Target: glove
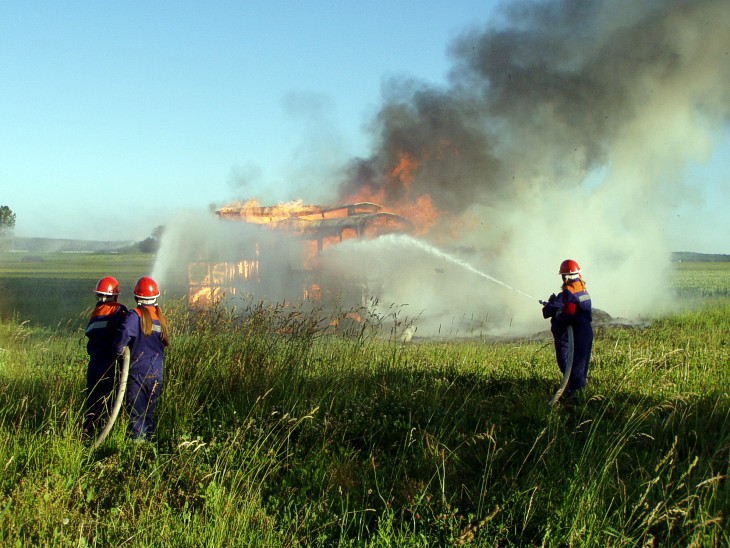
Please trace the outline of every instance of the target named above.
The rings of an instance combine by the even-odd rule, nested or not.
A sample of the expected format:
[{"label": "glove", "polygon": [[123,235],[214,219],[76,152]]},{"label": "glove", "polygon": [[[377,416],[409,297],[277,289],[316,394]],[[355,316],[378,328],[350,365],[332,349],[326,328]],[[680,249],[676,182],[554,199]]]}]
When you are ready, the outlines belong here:
[{"label": "glove", "polygon": [[553,303],[555,300],[557,295],[553,294],[546,300],[538,300],[538,302],[544,306],[546,306]]},{"label": "glove", "polygon": [[542,314],[545,319],[554,317],[558,314],[560,310],[560,306],[556,302],[557,296],[554,294],[552,294],[547,301],[540,301],[543,305]]}]

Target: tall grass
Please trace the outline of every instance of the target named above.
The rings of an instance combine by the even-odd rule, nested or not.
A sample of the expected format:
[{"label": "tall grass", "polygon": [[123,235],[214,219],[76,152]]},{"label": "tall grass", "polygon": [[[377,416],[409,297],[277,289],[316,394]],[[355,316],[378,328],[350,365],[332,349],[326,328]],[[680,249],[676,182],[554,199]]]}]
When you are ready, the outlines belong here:
[{"label": "tall grass", "polygon": [[173,343],[168,352],[156,439],[150,444],[136,444],[125,438],[124,416],[107,441],[95,452],[79,440],[86,358],[82,331],[43,329],[14,320],[0,325],[0,545],[268,546],[581,545],[728,545],[730,496],[727,479],[730,455],[728,328],[730,300],[719,300],[702,308],[656,320],[647,328],[598,327],[587,397],[577,404],[549,409],[545,404],[560,379],[549,340],[538,338],[509,342],[469,341],[401,343],[377,316],[346,330],[325,313],[254,304],[237,312],[217,307],[194,313],[178,302],[165,307],[173,329]]}]

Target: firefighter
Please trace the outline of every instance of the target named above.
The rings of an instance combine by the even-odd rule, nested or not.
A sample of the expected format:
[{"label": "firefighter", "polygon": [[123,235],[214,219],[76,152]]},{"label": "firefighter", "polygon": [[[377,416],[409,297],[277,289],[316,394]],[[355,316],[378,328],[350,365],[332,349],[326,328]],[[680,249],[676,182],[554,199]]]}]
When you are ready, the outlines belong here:
[{"label": "firefighter", "polygon": [[128,313],[117,335],[114,345],[117,354],[121,355],[125,346],[130,348],[130,366],[125,399],[125,404],[130,416],[129,433],[132,438],[143,441],[148,441],[155,430],[155,407],[161,392],[163,380],[163,364],[165,348],[169,345],[169,336],[166,320],[157,302],[160,293],[157,283],[151,277],[143,276],[135,283],[134,296],[137,306]]},{"label": "firefighter", "polygon": [[591,299],[582,276],[580,266],[575,260],[567,259],[560,264],[559,272],[563,283],[559,295],[553,294],[543,306],[543,318],[551,318],[551,331],[553,335],[557,361],[561,371],[564,375],[570,356],[570,336],[567,329],[572,327],[573,337],[572,367],[566,394],[567,399],[572,399],[586,386],[593,339]]},{"label": "firefighter", "polygon": [[114,388],[117,365],[117,354],[113,344],[117,330],[127,314],[127,308],[117,301],[120,291],[118,282],[114,277],[106,276],[99,280],[94,290],[97,299],[97,303],[91,314],[85,333],[87,339],[87,352],[89,356],[86,379],[86,400],[83,427],[84,437],[92,436],[106,410],[106,402]]}]

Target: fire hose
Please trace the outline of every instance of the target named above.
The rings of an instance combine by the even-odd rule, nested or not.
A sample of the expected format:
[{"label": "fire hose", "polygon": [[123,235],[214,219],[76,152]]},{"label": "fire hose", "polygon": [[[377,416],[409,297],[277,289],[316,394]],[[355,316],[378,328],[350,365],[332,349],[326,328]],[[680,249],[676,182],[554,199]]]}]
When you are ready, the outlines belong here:
[{"label": "fire hose", "polygon": [[572,369],[574,354],[574,335],[572,326],[568,325],[567,327],[568,345],[568,353],[563,378],[557,390],[553,396],[548,402],[548,406],[552,407],[560,398],[568,384]]},{"label": "fire hose", "polygon": [[123,350],[123,361],[120,380],[115,401],[108,420],[104,428],[92,445],[92,450],[96,449],[107,438],[113,427],[121,408],[124,398],[127,386],[130,361],[130,348],[125,346]]}]

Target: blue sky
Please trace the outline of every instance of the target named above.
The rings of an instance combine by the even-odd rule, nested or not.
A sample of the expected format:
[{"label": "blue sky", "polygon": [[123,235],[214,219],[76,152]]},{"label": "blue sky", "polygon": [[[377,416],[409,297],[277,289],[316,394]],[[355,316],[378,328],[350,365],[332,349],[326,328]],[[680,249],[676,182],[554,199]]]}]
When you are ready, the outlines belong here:
[{"label": "blue sky", "polygon": [[[17,235],[101,239],[140,239],[181,211],[253,196],[267,202],[326,196],[328,181],[317,182],[317,176],[348,157],[368,154],[369,136],[364,129],[382,104],[381,87],[387,77],[410,77],[436,85],[445,82],[452,63],[447,52],[450,43],[465,30],[494,20],[497,2],[481,0],[363,2],[273,1],[103,3],[99,2],[30,2],[10,0],[0,5],[0,205],[8,205],[17,214]],[[730,253],[728,162],[730,155],[730,132],[718,132],[706,162],[689,165],[688,176],[703,182],[666,227],[676,250]]]},{"label": "blue sky", "polygon": [[[133,3],[47,2],[4,2],[0,10],[0,70],[4,80],[0,95],[0,160],[1,202],[17,212],[17,235],[122,238],[143,236],[178,208],[201,208],[239,196],[232,183],[239,172],[256,174],[257,187],[251,190],[272,199],[286,200],[287,175],[298,154],[311,138],[309,116],[318,117],[317,127],[326,125],[345,154],[358,154],[365,145],[361,127],[378,105],[381,79],[396,72],[439,81],[447,71],[446,43],[466,26],[489,18],[491,4],[483,1],[459,2],[181,2]],[[295,108],[298,103],[313,104],[303,115]]]}]

